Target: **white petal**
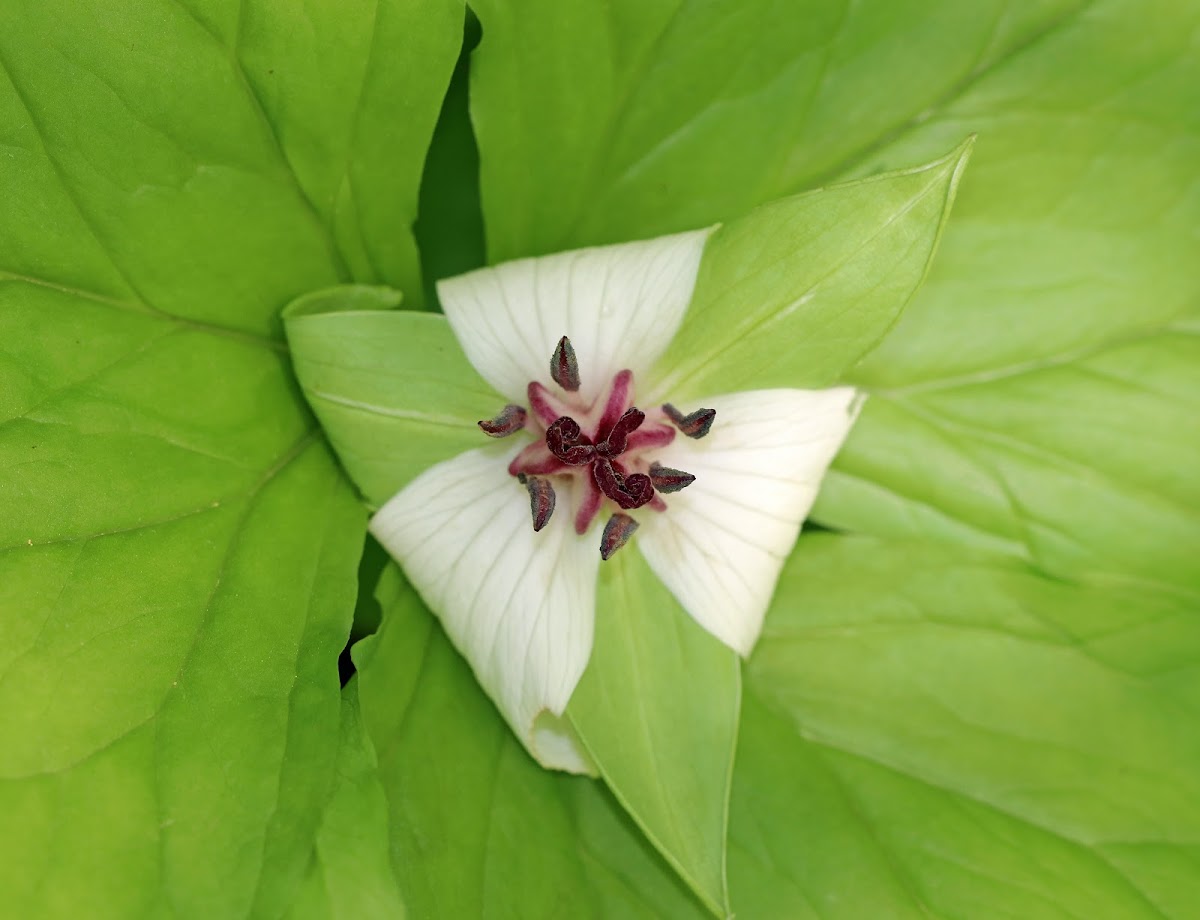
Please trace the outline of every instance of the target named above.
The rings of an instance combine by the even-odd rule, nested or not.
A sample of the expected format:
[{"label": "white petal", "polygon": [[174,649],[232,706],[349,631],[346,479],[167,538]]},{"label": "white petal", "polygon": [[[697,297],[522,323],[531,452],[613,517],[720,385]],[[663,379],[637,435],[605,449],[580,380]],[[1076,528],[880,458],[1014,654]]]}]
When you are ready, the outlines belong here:
[{"label": "white petal", "polygon": [[450,639],[471,665],[478,680],[527,748],[545,766],[585,773],[591,762],[576,741],[551,719],[535,724],[544,711],[560,717],[586,666],[592,648],[598,552],[595,542],[578,539],[571,526],[570,495],[559,495],[559,507],[541,533],[533,532],[528,492],[505,470],[511,452],[491,448],[470,451],[430,468],[387,502],[371,520],[370,530],[396,560],[427,604],[439,617]]},{"label": "white petal", "polygon": [[441,303],[453,330],[474,368],[502,395],[524,405],[527,384],[534,379],[548,384],[550,359],[561,336],[569,336],[579,362],[582,396],[593,399],[616,372],[628,368],[643,378],[677,332],[691,297],[703,249],[711,228],[644,241],[585,249],[514,261],[438,282]]},{"label": "white petal", "polygon": [[797,538],[801,524],[815,499],[819,483],[857,416],[859,398],[854,388],[843,387],[819,391],[767,390],[725,395],[681,408],[685,412],[702,406],[716,409],[716,420],[708,436],[698,441],[680,437],[660,455],[662,464],[695,474],[696,481],[681,492],[666,496],[668,511],[640,515],[641,527],[635,538],[652,569],[700,625],[745,657],[756,643],[780,571]]}]

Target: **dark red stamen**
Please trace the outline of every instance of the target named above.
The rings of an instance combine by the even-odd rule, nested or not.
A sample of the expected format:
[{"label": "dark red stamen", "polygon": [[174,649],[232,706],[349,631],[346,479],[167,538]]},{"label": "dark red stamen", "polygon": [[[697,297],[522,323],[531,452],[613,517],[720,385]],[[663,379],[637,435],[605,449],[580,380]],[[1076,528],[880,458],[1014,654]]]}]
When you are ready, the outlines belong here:
[{"label": "dark red stamen", "polygon": [[509,404],[494,418],[490,420],[479,420],[478,425],[490,437],[499,438],[506,437],[522,429],[525,425],[527,417],[526,409],[518,405]]},{"label": "dark red stamen", "polygon": [[556,494],[550,482],[542,478],[523,475],[517,478],[522,480],[528,491],[530,496],[534,532],[541,531],[549,521],[556,506]]},{"label": "dark red stamen", "polygon": [[607,560],[618,550],[627,543],[639,525],[634,519],[627,515],[620,513],[615,513],[606,524],[602,536],[600,549],[602,560]]},{"label": "dark red stamen", "polygon": [[604,439],[596,445],[596,452],[604,456],[611,458],[617,457],[626,450],[628,437],[641,426],[645,419],[645,413],[635,407],[630,407],[617,421]]},{"label": "dark red stamen", "polygon": [[571,466],[582,466],[591,461],[595,455],[595,449],[588,438],[582,434],[579,424],[568,416],[562,416],[547,428],[545,439],[547,446],[556,457]]},{"label": "dark red stamen", "polygon": [[715,418],[715,409],[699,409],[686,415],[682,413],[671,404],[665,404],[662,408],[665,413],[682,433],[691,438],[697,439],[702,438],[709,433]]},{"label": "dark red stamen", "polygon": [[695,476],[680,470],[663,466],[656,462],[650,466],[649,477],[653,486],[656,491],[669,494],[680,491],[695,482]]},{"label": "dark red stamen", "polygon": [[552,379],[564,389],[570,392],[574,392],[578,390],[581,384],[577,359],[575,352],[568,338],[564,335],[559,341],[552,356],[550,364],[550,371]]},{"label": "dark red stamen", "polygon": [[654,490],[650,478],[644,474],[636,473],[625,477],[607,457],[597,457],[591,467],[593,478],[599,489],[623,509],[628,510],[637,508],[650,502],[654,496]]},{"label": "dark red stamen", "polygon": [[481,429],[491,437],[502,437],[524,430],[543,436],[524,446],[509,462],[508,471],[528,489],[535,532],[549,523],[557,502],[552,476],[575,477],[574,529],[583,536],[605,503],[611,500],[620,510],[606,524],[600,552],[605,560],[626,542],[639,524],[623,512],[645,507],[661,513],[668,509],[662,495],[678,492],[694,483],[695,475],[651,461],[652,453],[671,444],[680,432],[695,439],[707,435],[717,412],[703,408],[685,415],[668,403],[647,413],[633,405],[635,397],[633,374],[628,368],[617,373],[604,391],[586,398],[578,393],[581,383],[577,357],[568,337],[561,337],[550,360],[550,371],[557,388],[534,381],[527,385],[528,408],[509,404],[495,419],[478,422]]}]

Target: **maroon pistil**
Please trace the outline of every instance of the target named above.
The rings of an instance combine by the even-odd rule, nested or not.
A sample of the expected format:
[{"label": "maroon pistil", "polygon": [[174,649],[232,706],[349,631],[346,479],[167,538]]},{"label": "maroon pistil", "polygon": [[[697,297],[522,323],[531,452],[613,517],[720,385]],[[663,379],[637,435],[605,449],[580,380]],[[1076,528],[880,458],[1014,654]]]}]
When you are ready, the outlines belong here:
[{"label": "maroon pistil", "polygon": [[525,425],[527,417],[526,409],[518,405],[509,404],[494,418],[490,420],[479,420],[478,425],[488,436],[496,438],[506,437],[522,429]]},{"label": "maroon pistil", "polygon": [[575,352],[567,336],[564,335],[559,341],[552,356],[550,364],[550,371],[552,379],[565,390],[572,392],[578,391],[581,384],[577,359]]},{"label": "maroon pistil", "polygon": [[539,477],[522,475],[518,477],[526,487],[530,496],[533,529],[537,532],[544,528],[552,516],[556,503],[556,495],[552,485],[548,480]]},{"label": "maroon pistil", "polygon": [[657,492],[669,494],[680,491],[695,482],[695,475],[676,469],[663,466],[656,462],[651,465],[649,472],[650,481]]},{"label": "maroon pistil", "polygon": [[633,518],[622,513],[615,513],[605,525],[602,536],[600,549],[602,560],[606,561],[618,550],[627,543],[632,535],[639,525]]},{"label": "maroon pistil", "polygon": [[669,403],[662,406],[664,412],[682,433],[688,437],[695,439],[702,438],[708,434],[715,419],[715,409],[700,409],[685,415]]},{"label": "maroon pistil", "polygon": [[604,391],[587,398],[578,393],[581,384],[577,357],[568,337],[561,337],[550,360],[551,376],[559,389],[534,381],[527,385],[528,408],[510,404],[494,419],[477,423],[490,437],[504,437],[523,430],[544,435],[519,449],[508,463],[508,471],[528,489],[534,531],[544,529],[555,510],[556,495],[553,476],[574,477],[571,493],[575,496],[573,527],[579,535],[585,534],[606,502],[611,501],[619,509],[605,525],[601,548],[602,559],[607,559],[629,540],[639,524],[626,512],[645,507],[660,513],[668,509],[662,496],[680,491],[695,482],[695,475],[651,461],[655,451],[668,447],[681,432],[692,439],[706,436],[715,420],[716,410],[702,408],[685,415],[669,403],[646,412],[636,407],[633,373],[627,368],[616,373]]},{"label": "maroon pistil", "polygon": [[569,416],[562,416],[548,427],[545,438],[547,446],[556,457],[571,466],[581,466],[591,462],[595,454],[595,449],[588,438],[582,434],[579,424]]},{"label": "maroon pistil", "polygon": [[606,457],[597,457],[592,464],[591,471],[597,487],[624,510],[632,510],[648,503],[654,498],[654,489],[648,475],[637,473],[626,476]]},{"label": "maroon pistil", "polygon": [[630,434],[637,430],[645,420],[645,413],[635,407],[631,407],[619,418],[605,438],[596,445],[596,452],[605,457],[614,458],[625,452]]}]

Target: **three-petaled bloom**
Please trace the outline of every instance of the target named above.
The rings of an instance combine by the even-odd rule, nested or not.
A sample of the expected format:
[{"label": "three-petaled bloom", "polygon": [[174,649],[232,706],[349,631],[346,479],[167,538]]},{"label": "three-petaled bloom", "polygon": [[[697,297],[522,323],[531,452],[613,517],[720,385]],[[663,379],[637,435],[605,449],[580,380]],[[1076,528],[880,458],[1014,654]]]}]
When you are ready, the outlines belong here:
[{"label": "three-petaled bloom", "polygon": [[630,539],[659,578],[700,625],[743,656],[750,654],[780,571],[815,497],[818,483],[853,423],[859,399],[849,386],[817,391],[778,389],[716,394],[678,408],[670,402],[671,370],[657,365],[686,317],[708,233],[704,231],[516,261],[439,282],[438,290],[449,324],[472,365],[497,392],[497,416],[479,422],[481,446],[428,469],[384,505],[372,519],[371,531],[400,563],[523,743],[543,765],[585,773],[591,764],[562,714],[591,654],[598,567]]}]

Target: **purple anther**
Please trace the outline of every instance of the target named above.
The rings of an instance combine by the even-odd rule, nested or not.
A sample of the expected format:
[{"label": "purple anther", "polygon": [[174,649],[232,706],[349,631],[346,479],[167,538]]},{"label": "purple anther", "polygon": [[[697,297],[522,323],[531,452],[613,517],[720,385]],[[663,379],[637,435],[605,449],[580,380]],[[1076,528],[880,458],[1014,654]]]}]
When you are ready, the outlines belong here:
[{"label": "purple anther", "polygon": [[582,466],[591,461],[595,455],[595,449],[588,438],[582,434],[579,424],[569,416],[562,416],[547,428],[545,439],[547,447],[559,459],[570,466]]},{"label": "purple anther", "polygon": [[619,418],[602,442],[596,445],[596,451],[603,456],[611,458],[617,457],[626,450],[629,436],[640,427],[645,420],[645,413],[635,407],[631,407]]},{"label": "purple anther", "polygon": [[556,500],[555,492],[551,484],[547,479],[531,476],[518,476],[526,487],[530,496],[533,529],[537,532],[544,528],[549,521],[555,508]]},{"label": "purple anther", "polygon": [[716,414],[714,409],[699,409],[686,415],[682,413],[671,404],[665,404],[662,408],[665,413],[682,433],[691,438],[698,439],[708,434],[712,426]]},{"label": "purple anther", "polygon": [[478,425],[488,436],[496,438],[506,437],[522,429],[525,425],[527,417],[526,409],[518,405],[509,404],[494,418],[490,420],[479,420]]},{"label": "purple anther", "polygon": [[626,510],[632,510],[650,502],[654,496],[654,490],[650,478],[644,474],[636,473],[625,477],[610,460],[604,457],[597,457],[591,467],[594,481],[602,493]]},{"label": "purple anther", "polygon": [[564,335],[559,341],[552,356],[550,363],[550,373],[553,380],[566,391],[573,392],[578,391],[580,387],[580,380],[578,364],[575,352],[567,336]]},{"label": "purple anther", "polygon": [[650,466],[649,475],[650,481],[657,492],[669,494],[680,491],[695,482],[695,475],[676,469],[663,466],[657,462]]},{"label": "purple anther", "polygon": [[622,513],[615,513],[606,524],[602,535],[600,549],[602,560],[607,560],[619,549],[626,544],[639,525],[633,518]]}]

